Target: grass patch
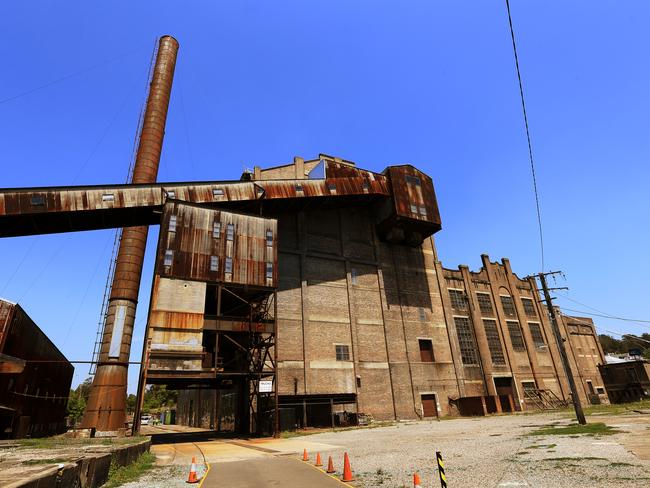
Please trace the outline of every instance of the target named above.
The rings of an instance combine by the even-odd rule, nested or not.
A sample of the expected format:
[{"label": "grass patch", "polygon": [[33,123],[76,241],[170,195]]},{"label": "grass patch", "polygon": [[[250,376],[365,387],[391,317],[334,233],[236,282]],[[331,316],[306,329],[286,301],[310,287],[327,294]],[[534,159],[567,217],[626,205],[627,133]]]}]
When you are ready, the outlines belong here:
[{"label": "grass patch", "polygon": [[149,452],[145,452],[131,464],[126,466],[118,467],[113,460],[111,464],[109,472],[109,476],[106,484],[102,485],[103,488],[115,488],[131,481],[136,480],[153,467],[155,462],[155,455]]},{"label": "grass patch", "polygon": [[32,459],[24,461],[22,461],[22,464],[27,465],[51,464],[56,464],[65,463],[69,460],[61,458],[60,458],[50,458],[46,459]]},{"label": "grass patch", "polygon": [[553,461],[558,462],[569,461],[573,461],[596,460],[607,460],[606,458],[587,456],[585,457],[561,457],[547,458],[542,460],[545,461]]},{"label": "grass patch", "polygon": [[528,436],[549,435],[567,435],[571,436],[578,435],[588,435],[592,436],[599,435],[611,435],[622,432],[603,423],[590,423],[585,425],[573,424],[561,427],[551,426],[538,429],[527,434]]},{"label": "grass patch", "polygon": [[551,449],[556,447],[558,445],[556,444],[541,444],[537,445],[531,445],[526,447],[525,449]]},{"label": "grass patch", "polygon": [[516,455],[524,455],[529,454],[529,451],[519,451],[521,452],[517,452]]}]

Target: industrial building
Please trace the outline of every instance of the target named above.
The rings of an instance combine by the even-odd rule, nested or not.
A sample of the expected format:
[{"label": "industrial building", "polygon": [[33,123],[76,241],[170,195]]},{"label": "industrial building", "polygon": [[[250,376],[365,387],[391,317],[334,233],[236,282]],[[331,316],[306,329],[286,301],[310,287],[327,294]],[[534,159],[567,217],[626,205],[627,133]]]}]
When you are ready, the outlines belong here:
[{"label": "industrial building", "polygon": [[636,359],[632,360],[623,360],[613,363],[602,363],[599,367],[600,373],[603,379],[605,389],[609,398],[612,403],[622,403],[638,401],[643,399],[650,398],[650,361],[643,359]]},{"label": "industrial building", "polygon": [[31,319],[19,305],[0,298],[0,393],[0,438],[38,437],[61,433],[66,430],[66,408],[74,369],[72,365]]},{"label": "industrial building", "polygon": [[[360,412],[378,419],[408,419],[458,414],[473,415],[562,405],[569,397],[557,346],[533,279],[516,277],[507,260],[494,264],[484,255],[481,271],[444,269],[437,255],[433,236],[442,226],[432,178],[410,164],[389,166],[381,172],[360,169],[352,162],[323,154],[309,161],[297,156],[292,163],[247,171],[236,181],[156,183],[178,46],[170,35],[160,38],[129,184],[10,189],[0,190],[0,237],[112,228],[122,228],[96,351],[97,368],[82,426],[110,434],[124,429],[127,375],[148,227],[160,224],[159,236],[138,389],[140,400],[146,384],[163,384],[181,391],[177,418],[181,423],[237,432],[277,432],[277,428],[354,422]],[[606,401],[597,367],[603,356],[592,325],[584,319],[563,316],[560,321],[574,370],[581,383],[580,398]],[[137,431],[140,415],[137,409],[134,424]]]}]

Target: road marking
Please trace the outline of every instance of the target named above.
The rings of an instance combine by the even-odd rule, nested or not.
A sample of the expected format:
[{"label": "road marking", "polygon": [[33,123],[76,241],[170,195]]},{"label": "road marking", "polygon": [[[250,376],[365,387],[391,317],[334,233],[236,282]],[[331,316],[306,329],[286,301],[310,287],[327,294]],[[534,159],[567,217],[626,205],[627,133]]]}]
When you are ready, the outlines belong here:
[{"label": "road marking", "polygon": [[305,465],[307,465],[315,469],[322,474],[331,478],[337,481],[341,484],[348,487],[355,488],[354,486],[342,481],[342,480],[335,476],[327,473],[319,468],[307,462],[292,457],[289,459],[292,459],[301,463]]}]

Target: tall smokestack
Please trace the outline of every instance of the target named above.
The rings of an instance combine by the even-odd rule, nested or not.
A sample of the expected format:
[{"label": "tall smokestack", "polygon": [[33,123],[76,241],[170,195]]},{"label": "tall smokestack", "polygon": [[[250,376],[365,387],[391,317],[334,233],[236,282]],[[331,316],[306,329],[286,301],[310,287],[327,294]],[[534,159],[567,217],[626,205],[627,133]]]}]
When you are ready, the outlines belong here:
[{"label": "tall smokestack", "polygon": [[[88,402],[82,422],[84,428],[94,428],[102,432],[113,432],[125,426],[128,365],[141,276],[148,230],[147,226],[123,228],[119,247],[98,363]],[[160,40],[144,116],[132,179],[132,183],[156,183],[157,176],[179,43],[172,36],[162,36]]]}]

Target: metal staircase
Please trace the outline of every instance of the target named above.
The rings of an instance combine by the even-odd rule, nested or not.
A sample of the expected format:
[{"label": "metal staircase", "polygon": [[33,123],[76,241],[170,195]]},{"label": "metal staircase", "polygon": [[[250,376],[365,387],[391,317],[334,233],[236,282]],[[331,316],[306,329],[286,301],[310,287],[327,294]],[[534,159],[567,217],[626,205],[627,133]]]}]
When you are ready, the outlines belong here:
[{"label": "metal staircase", "polygon": [[537,408],[541,410],[551,410],[563,408],[568,406],[569,402],[560,398],[552,391],[544,389],[524,389],[524,399],[529,402]]}]

